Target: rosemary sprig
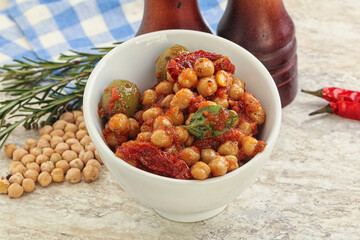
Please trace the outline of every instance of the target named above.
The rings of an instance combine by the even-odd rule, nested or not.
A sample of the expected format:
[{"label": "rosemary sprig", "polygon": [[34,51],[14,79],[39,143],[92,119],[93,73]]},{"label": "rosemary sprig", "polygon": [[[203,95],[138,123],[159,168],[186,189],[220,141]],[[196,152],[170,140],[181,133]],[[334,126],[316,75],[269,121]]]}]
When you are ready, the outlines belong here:
[{"label": "rosemary sprig", "polygon": [[50,61],[42,59],[38,59],[34,60],[26,58],[23,60],[14,60],[14,64],[8,64],[0,67],[0,93],[4,93],[8,95],[10,99],[0,100],[0,149],[2,147],[13,130],[22,124],[26,129],[35,128],[48,124],[56,120],[60,114],[67,110],[79,108],[82,104],[83,94],[87,79],[97,62],[108,52],[115,47],[113,46],[109,47],[95,48],[98,53],[88,53],[72,51],[72,55],[61,54],[58,61]]}]

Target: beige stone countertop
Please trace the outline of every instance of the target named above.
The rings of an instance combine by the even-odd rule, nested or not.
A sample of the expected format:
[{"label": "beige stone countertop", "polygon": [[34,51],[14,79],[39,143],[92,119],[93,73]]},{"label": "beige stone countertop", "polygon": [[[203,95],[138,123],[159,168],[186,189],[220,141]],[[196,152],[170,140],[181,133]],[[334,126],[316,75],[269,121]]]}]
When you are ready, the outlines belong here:
[{"label": "beige stone countertop", "polygon": [[[299,92],[294,102],[283,109],[282,124],[278,141],[270,158],[256,182],[234,201],[230,203],[224,211],[211,219],[194,223],[177,223],[162,218],[151,209],[139,203],[124,191],[106,169],[102,167],[99,180],[89,184],[52,183],[49,187],[43,188],[38,185],[33,193],[25,195],[18,199],[10,199],[5,195],[0,195],[0,239],[140,239],[209,239],[213,240],[226,239],[340,239],[353,240],[360,238],[360,122],[331,115],[309,117],[308,113],[325,105],[326,101]],[[336,86],[360,91],[360,0],[284,0],[285,4],[296,25],[296,33],[298,44],[299,88],[314,90],[327,86]],[[21,146],[27,137],[38,137],[38,132],[19,129],[7,140]],[[6,175],[9,163],[2,151],[0,157],[0,175]]]}]

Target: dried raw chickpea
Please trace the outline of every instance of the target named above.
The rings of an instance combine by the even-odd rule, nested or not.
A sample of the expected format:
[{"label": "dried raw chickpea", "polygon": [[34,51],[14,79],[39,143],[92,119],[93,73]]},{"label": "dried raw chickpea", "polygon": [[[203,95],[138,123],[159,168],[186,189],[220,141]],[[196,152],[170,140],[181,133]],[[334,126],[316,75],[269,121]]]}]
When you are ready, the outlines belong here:
[{"label": "dried raw chickpea", "polygon": [[221,176],[227,173],[228,168],[229,164],[227,160],[222,156],[218,156],[214,159],[208,164],[211,170],[213,176]]},{"label": "dried raw chickpea", "polygon": [[65,133],[67,132],[71,132],[76,133],[78,131],[78,127],[74,124],[72,123],[68,123],[66,124],[64,129]]},{"label": "dried raw chickpea", "polygon": [[64,136],[64,131],[61,129],[54,129],[50,134],[51,137],[57,136],[62,137]]},{"label": "dried raw chickpea", "polygon": [[62,168],[54,168],[51,173],[52,180],[55,182],[63,182],[64,178],[64,172]]},{"label": "dried raw chickpea", "polygon": [[239,150],[238,146],[238,142],[232,141],[227,141],[221,145],[218,149],[218,151],[221,155],[225,156],[226,155],[232,155],[236,156],[238,154]]},{"label": "dried raw chickpea", "polygon": [[97,150],[94,151],[95,159],[99,161],[100,164],[103,164],[103,162]]},{"label": "dried raw chickpea", "polygon": [[197,87],[198,93],[204,97],[207,97],[212,95],[213,94],[217,91],[217,84],[214,78],[212,77],[204,77],[200,79],[198,84]]},{"label": "dried raw chickpea", "polygon": [[13,156],[13,152],[18,148],[13,144],[7,144],[6,146],[5,144],[4,151],[5,155],[9,158],[12,158]]},{"label": "dried raw chickpea", "polygon": [[58,120],[52,125],[54,130],[55,130],[59,129],[64,130],[67,123],[65,120]]},{"label": "dried raw chickpea", "polygon": [[170,105],[172,108],[175,107],[179,107],[180,110],[185,109],[189,106],[191,101],[194,97],[194,94],[190,89],[186,88],[182,88],[182,89],[175,93],[175,94],[172,100],[171,99]]},{"label": "dried raw chickpea", "polygon": [[62,160],[62,156],[58,153],[53,153],[50,157],[50,159],[47,159],[50,161],[54,163],[54,164],[59,161]]},{"label": "dried raw chickpea", "polygon": [[63,139],[63,137],[55,136],[53,136],[50,142],[50,147],[54,149],[55,149],[58,144],[64,142]]},{"label": "dried raw chickpea", "polygon": [[39,164],[35,163],[37,162],[31,162],[33,163],[28,163],[26,166],[27,169],[30,170],[34,170],[38,172],[40,172],[40,168]]},{"label": "dried raw chickpea", "polygon": [[9,172],[11,173],[13,169],[19,165],[24,165],[19,161],[13,161],[10,163]]},{"label": "dried raw chickpea", "polygon": [[26,165],[27,164],[33,162],[35,162],[35,156],[31,154],[26,154],[28,155],[23,156],[21,160],[21,162],[22,162],[25,167]]},{"label": "dried raw chickpea", "polygon": [[43,187],[45,187],[49,185],[52,181],[52,178],[49,172],[43,172],[39,174],[38,179],[39,184]]},{"label": "dried raw chickpea", "polygon": [[155,103],[157,99],[157,94],[154,90],[150,89],[146,90],[143,94],[142,103],[144,105],[151,105]]},{"label": "dried raw chickpea", "polygon": [[84,162],[79,158],[75,158],[77,159],[72,160],[69,164],[71,168],[77,168],[81,170],[82,170],[84,166]]},{"label": "dried raw chickpea", "polygon": [[180,158],[189,166],[191,166],[195,164],[196,162],[200,160],[200,153],[198,149],[196,147],[192,146],[193,147],[187,147],[181,150],[180,154]]},{"label": "dried raw chickpea", "polygon": [[55,166],[57,167],[55,168],[61,168],[65,174],[70,168],[69,163],[65,160],[61,160],[57,162],[56,162]]},{"label": "dried raw chickpea", "polygon": [[66,112],[64,113],[60,116],[60,120],[63,120],[69,123],[73,123],[75,122],[74,115],[72,112]]},{"label": "dried raw chickpea", "polygon": [[96,150],[95,146],[93,142],[90,142],[85,145],[85,150],[88,150],[94,152]]},{"label": "dried raw chickpea", "polygon": [[33,179],[29,178],[25,178],[22,183],[23,190],[26,192],[30,192],[34,191],[35,187],[35,181]]},{"label": "dried raw chickpea", "polygon": [[65,132],[63,137],[62,137],[64,141],[66,141],[70,139],[72,139],[76,137],[74,132]]},{"label": "dried raw chickpea", "polygon": [[94,159],[94,153],[92,151],[88,151],[84,150],[85,151],[81,151],[79,155],[79,158],[86,164],[90,159]]},{"label": "dried raw chickpea", "polygon": [[79,116],[76,120],[75,124],[77,125],[75,126],[79,126],[83,121],[84,123],[84,117],[83,116]]},{"label": "dried raw chickpea", "polygon": [[173,83],[171,83],[168,81],[165,80],[157,84],[157,86],[155,88],[155,92],[158,94],[163,94],[167,95],[173,93]]},{"label": "dried raw chickpea", "polygon": [[18,148],[14,150],[13,153],[12,159],[15,161],[19,161],[23,158],[22,157],[28,154],[28,151],[23,148]]},{"label": "dried raw chickpea", "polygon": [[75,138],[71,138],[66,140],[66,144],[69,144],[67,145],[72,146],[74,144],[80,144],[79,140]]},{"label": "dried raw chickpea", "polygon": [[84,178],[85,182],[89,183],[98,179],[99,177],[99,169],[91,165],[87,165],[83,170],[83,173],[82,171]]},{"label": "dried raw chickpea", "polygon": [[238,161],[237,157],[232,155],[228,155],[226,156],[225,157],[225,158],[228,162],[229,164],[227,172],[230,172],[237,169],[238,167],[239,169]]},{"label": "dried raw chickpea", "polygon": [[50,156],[54,153],[54,149],[50,148],[43,148],[42,150],[42,154],[47,155],[45,156],[52,157]]},{"label": "dried raw chickpea", "polygon": [[53,127],[49,125],[47,125],[43,126],[40,130],[40,135],[51,134],[49,133],[53,131]]},{"label": "dried raw chickpea", "polygon": [[[84,130],[78,130],[75,135],[76,135],[76,138],[80,141],[83,137],[88,136],[88,132]],[[125,114],[124,116],[126,116]],[[111,119],[113,119],[112,117]]]},{"label": "dried raw chickpea", "polygon": [[152,134],[150,139],[153,144],[159,147],[165,147],[169,146],[172,142],[172,137],[167,134],[165,130],[160,129],[156,129]]},{"label": "dried raw chickpea", "polygon": [[34,139],[30,138],[26,140],[24,145],[24,149],[28,151],[33,148],[36,147],[37,143],[38,142]]},{"label": "dried raw chickpea", "polygon": [[[41,135],[39,139],[40,141],[40,139],[44,139],[49,142],[50,142],[52,137],[48,134],[43,134],[45,135]],[[37,146],[38,148],[38,145]]]},{"label": "dried raw chickpea", "polygon": [[[133,118],[129,118],[129,138],[134,139],[135,139],[137,135],[140,131],[140,125],[138,121]],[[87,149],[87,145],[89,144],[88,142],[85,146],[85,147],[88,151],[90,149]],[[95,146],[94,145],[93,151],[95,150]]]},{"label": "dried raw chickpea", "polygon": [[49,161],[42,163],[40,169],[41,167],[41,171],[43,172],[46,172],[51,173],[51,172],[55,167],[54,163],[52,161]]},{"label": "dried raw chickpea", "polygon": [[77,117],[83,116],[83,113],[82,112],[78,110],[73,110],[75,111],[72,111],[74,117],[74,121],[75,121],[79,118]]},{"label": "dried raw chickpea", "polygon": [[87,129],[85,123],[86,122],[81,122],[78,126],[78,130],[83,130],[87,131]]},{"label": "dried raw chickpea", "polygon": [[206,58],[200,58],[195,62],[194,66],[194,70],[196,71],[198,77],[209,77],[213,75],[214,73],[214,65],[212,61]]},{"label": "dried raw chickpea", "polygon": [[22,181],[23,181],[24,177],[22,173],[17,173],[13,174],[9,179],[9,182],[10,184],[17,183],[21,185]]},{"label": "dried raw chickpea", "polygon": [[37,156],[35,162],[39,165],[40,165],[45,162],[49,160],[49,157],[47,155],[41,154]]},{"label": "dried raw chickpea", "polygon": [[33,147],[35,148],[30,149],[30,154],[36,157],[41,154],[42,154],[42,149],[38,147]]},{"label": "dried raw chickpea", "polygon": [[71,183],[77,183],[81,181],[82,177],[80,169],[76,168],[72,168],[68,170],[66,174],[66,180],[70,182]]},{"label": "dried raw chickpea", "polygon": [[69,145],[65,143],[62,142],[62,143],[57,144],[56,149],[55,147],[55,152],[61,154],[65,152],[65,151],[70,149]]},{"label": "dried raw chickpea", "polygon": [[67,150],[65,151],[64,151],[62,155],[62,159],[68,161],[66,162],[71,162],[72,160],[77,158],[78,156],[78,155],[75,151],[71,150]]},{"label": "dried raw chickpea", "polygon": [[84,148],[80,143],[76,143],[71,145],[71,150],[72,150],[77,153],[79,154],[80,152],[84,150]]},{"label": "dried raw chickpea", "polygon": [[200,180],[204,180],[208,178],[210,174],[211,170],[209,166],[206,163],[199,161],[192,165],[190,171],[191,169],[191,175],[192,175],[194,179]]},{"label": "dried raw chickpea", "polygon": [[8,192],[8,188],[10,184],[8,180],[4,177],[1,177],[0,182],[0,194],[7,194]]},{"label": "dried raw chickpea", "polygon": [[14,175],[14,174],[19,173],[24,173],[26,171],[26,167],[20,162],[18,163],[21,163],[17,165],[12,168],[11,167],[10,165],[10,170],[9,172]]},{"label": "dried raw chickpea", "polygon": [[40,138],[37,143],[37,147],[41,148],[41,149],[45,148],[49,148],[50,146],[50,145],[49,141],[43,138]]},{"label": "dried raw chickpea", "polygon": [[24,191],[23,187],[19,184],[18,183],[14,183],[10,185],[8,189],[8,197],[11,198],[17,198],[21,197]]},{"label": "dried raw chickpea", "polygon": [[207,164],[208,164],[219,155],[217,153],[215,150],[211,149],[202,149],[201,154],[201,160]]},{"label": "dried raw chickpea", "polygon": [[85,147],[86,144],[93,141],[91,140],[90,136],[86,135],[88,136],[84,136],[80,141],[80,144]]},{"label": "dried raw chickpea", "polygon": [[101,165],[96,159],[93,159],[89,160],[86,164],[86,166],[89,166],[90,165],[95,167],[99,169],[100,171]]},{"label": "dried raw chickpea", "polygon": [[151,108],[145,111],[142,115],[143,120],[145,121],[149,120],[154,119],[158,116],[161,116],[163,113],[162,109],[158,107],[154,107],[152,108]]}]

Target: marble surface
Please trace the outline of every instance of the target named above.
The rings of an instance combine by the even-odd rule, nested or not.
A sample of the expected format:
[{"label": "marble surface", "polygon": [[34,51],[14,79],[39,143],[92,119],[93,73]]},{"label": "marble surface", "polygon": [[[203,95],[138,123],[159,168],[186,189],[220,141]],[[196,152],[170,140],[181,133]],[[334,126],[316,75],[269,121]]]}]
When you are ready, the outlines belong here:
[{"label": "marble surface", "polygon": [[[169,221],[159,216],[151,209],[137,202],[120,187],[103,165],[99,180],[90,184],[82,183],[73,185],[68,183],[52,184],[48,188],[37,187],[34,193],[24,195],[19,199],[10,199],[4,195],[0,195],[0,239],[168,239],[172,240],[181,239],[325,239],[360,239],[360,126],[360,122],[329,115],[309,117],[308,113],[325,105],[325,100],[298,93],[295,101],[283,109],[282,125],[278,141],[270,158],[256,182],[234,201],[230,203],[222,213],[210,219],[195,223],[178,223]],[[298,45],[299,71],[299,89],[316,89],[326,86],[339,86],[360,91],[360,21],[360,0],[284,0],[289,13],[295,22]],[[27,137],[38,137],[38,132],[19,129],[7,141],[22,145]],[[6,174],[9,162],[1,151],[0,156],[0,175]]]}]

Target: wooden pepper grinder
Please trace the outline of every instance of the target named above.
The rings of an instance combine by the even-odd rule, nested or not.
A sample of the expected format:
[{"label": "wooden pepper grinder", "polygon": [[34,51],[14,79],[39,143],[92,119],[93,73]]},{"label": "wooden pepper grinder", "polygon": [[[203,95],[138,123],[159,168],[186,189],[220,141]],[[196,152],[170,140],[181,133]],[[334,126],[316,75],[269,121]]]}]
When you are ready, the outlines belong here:
[{"label": "wooden pepper grinder", "polygon": [[217,30],[217,34],[234,42],[245,48],[259,59],[269,71],[273,78],[277,86],[283,107],[290,103],[295,97],[297,92],[297,59],[296,48],[295,27],[284,6],[282,0],[229,0],[223,16],[219,23]]},{"label": "wooden pepper grinder", "polygon": [[210,29],[208,27],[202,17],[200,11],[197,0],[183,0],[179,1],[173,0],[145,0],[143,18],[139,29],[136,35],[140,35],[146,33],[160,30],[171,29],[185,29],[196,30],[211,33]]}]

